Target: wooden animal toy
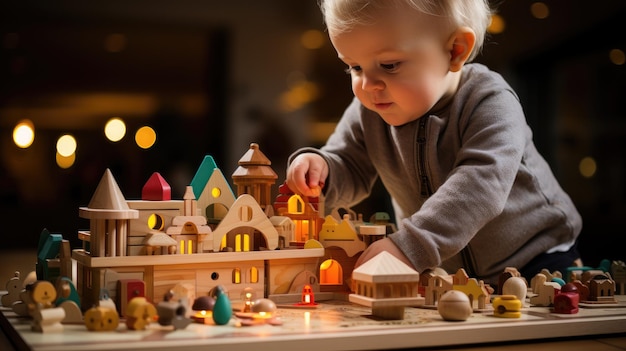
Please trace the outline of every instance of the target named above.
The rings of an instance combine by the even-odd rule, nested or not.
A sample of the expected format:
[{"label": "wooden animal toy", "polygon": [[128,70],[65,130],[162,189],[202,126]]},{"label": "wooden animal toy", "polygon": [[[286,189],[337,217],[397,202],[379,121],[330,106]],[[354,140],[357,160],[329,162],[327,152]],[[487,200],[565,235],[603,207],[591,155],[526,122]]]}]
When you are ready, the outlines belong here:
[{"label": "wooden animal toy", "polygon": [[455,290],[449,290],[441,296],[437,304],[437,309],[442,318],[447,321],[466,321],[472,313],[473,309],[468,296],[463,292]]},{"label": "wooden animal toy", "polygon": [[89,331],[111,331],[116,330],[119,324],[119,317],[118,312],[114,309],[107,307],[99,306],[95,306],[85,312],[84,321],[85,325]]},{"label": "wooden animal toy", "polygon": [[543,285],[537,287],[537,295],[530,297],[530,304],[536,306],[551,306],[553,303],[554,297],[560,289],[562,287],[558,283],[554,282],[544,282]]},{"label": "wooden animal toy", "polygon": [[157,311],[153,304],[148,301],[145,297],[136,297],[129,300],[125,313],[127,329],[136,330],[144,330],[154,320],[157,315]]},{"label": "wooden animal toy", "polygon": [[6,289],[7,293],[1,296],[1,300],[2,306],[7,307],[11,307],[12,304],[20,299],[20,292],[22,291],[23,283],[22,279],[20,277],[20,272],[16,271],[13,277],[8,280],[6,284]]},{"label": "wooden animal toy", "polygon": [[32,315],[35,308],[35,304],[32,300],[31,291],[37,281],[36,272],[32,270],[23,280],[22,286],[23,287],[19,294],[19,300],[16,301],[10,306],[14,313],[15,313],[19,316],[27,317]]}]

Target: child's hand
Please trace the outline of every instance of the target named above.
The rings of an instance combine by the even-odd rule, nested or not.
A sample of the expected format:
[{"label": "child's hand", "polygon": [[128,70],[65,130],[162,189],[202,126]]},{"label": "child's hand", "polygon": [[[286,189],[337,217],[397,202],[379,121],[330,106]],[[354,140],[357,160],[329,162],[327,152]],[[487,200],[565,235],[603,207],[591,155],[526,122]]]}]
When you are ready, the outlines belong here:
[{"label": "child's hand", "polygon": [[304,153],[295,157],[291,163],[287,171],[287,186],[294,192],[305,196],[314,197],[318,197],[321,193],[325,181],[328,175],[328,165],[322,156],[314,153]]},{"label": "child's hand", "polygon": [[409,266],[409,267],[414,268],[413,265],[400,249],[388,238],[383,238],[372,243],[368,247],[360,256],[356,262],[354,268],[356,268],[369,260],[373,258],[381,252],[386,251],[390,253]]}]

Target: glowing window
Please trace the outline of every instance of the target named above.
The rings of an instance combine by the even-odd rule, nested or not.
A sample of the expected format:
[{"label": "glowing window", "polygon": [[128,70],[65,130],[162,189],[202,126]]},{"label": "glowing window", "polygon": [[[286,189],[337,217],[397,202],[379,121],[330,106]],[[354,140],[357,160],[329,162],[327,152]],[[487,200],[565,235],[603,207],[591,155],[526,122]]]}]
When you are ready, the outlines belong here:
[{"label": "glowing window", "polygon": [[341,266],[337,260],[331,259],[326,259],[320,266],[320,284],[327,285],[338,285],[343,284],[343,271]]},{"label": "glowing window", "polygon": [[251,267],[250,270],[250,283],[258,283],[259,279],[259,273],[257,268],[255,267]]},{"label": "glowing window", "polygon": [[217,198],[221,196],[221,190],[217,187],[213,187],[211,191],[211,194],[213,198]]},{"label": "glowing window", "polygon": [[239,234],[236,234],[235,239],[235,252],[241,252],[241,236],[243,235]]},{"label": "glowing window", "polygon": [[247,252],[250,251],[250,237],[248,234],[244,234],[243,237],[243,251]]},{"label": "glowing window", "polygon": [[227,247],[227,239],[226,235],[224,235],[221,240],[221,245],[220,249],[222,249],[226,247]]},{"label": "glowing window", "polygon": [[293,214],[303,214],[304,212],[304,202],[302,198],[298,195],[294,195],[289,198],[288,203],[287,209],[288,213]]},{"label": "glowing window", "polygon": [[240,268],[236,268],[233,270],[232,277],[232,283],[235,284],[240,284],[241,282],[241,270]]},{"label": "glowing window", "polygon": [[151,229],[160,231],[164,229],[164,222],[162,216],[154,213],[149,216],[148,221],[148,227]]}]

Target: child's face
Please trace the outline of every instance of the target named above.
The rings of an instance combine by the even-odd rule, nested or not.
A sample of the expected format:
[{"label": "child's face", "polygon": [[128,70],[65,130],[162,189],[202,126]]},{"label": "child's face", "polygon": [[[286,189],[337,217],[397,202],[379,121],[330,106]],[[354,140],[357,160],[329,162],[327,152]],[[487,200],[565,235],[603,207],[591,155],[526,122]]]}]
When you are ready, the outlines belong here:
[{"label": "child's face", "polygon": [[455,89],[455,81],[449,71],[450,53],[446,48],[446,38],[435,30],[436,25],[427,25],[433,21],[416,21],[415,13],[405,14],[394,12],[380,18],[375,24],[367,26],[358,26],[347,32],[337,34],[330,32],[331,39],[340,59],[348,65],[354,94],[365,107],[378,113],[387,124],[399,126],[418,119],[437,104],[453,94]]}]

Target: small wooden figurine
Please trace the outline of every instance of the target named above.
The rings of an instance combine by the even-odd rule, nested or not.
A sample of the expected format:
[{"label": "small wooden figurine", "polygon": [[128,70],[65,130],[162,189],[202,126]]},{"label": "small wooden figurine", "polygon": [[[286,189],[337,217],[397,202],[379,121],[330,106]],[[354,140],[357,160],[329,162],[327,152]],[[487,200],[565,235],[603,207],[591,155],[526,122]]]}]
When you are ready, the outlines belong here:
[{"label": "small wooden figurine", "polygon": [[215,289],[216,298],[212,316],[214,322],[218,325],[223,325],[228,324],[232,316],[232,309],[230,301],[225,291],[221,289]]},{"label": "small wooden figurine", "polygon": [[126,319],[126,324],[128,329],[135,330],[143,330],[154,320],[157,315],[156,309],[152,303],[148,302],[146,298],[142,297],[135,297],[130,300],[127,306],[125,315]]},{"label": "small wooden figurine", "polygon": [[99,306],[95,306],[85,312],[84,323],[88,330],[93,331],[111,331],[116,330],[119,324],[119,317],[118,312],[114,309],[107,307]]},{"label": "small wooden figurine", "polygon": [[6,284],[6,289],[7,293],[1,296],[1,300],[2,306],[7,307],[11,307],[12,304],[20,299],[20,293],[22,290],[23,283],[20,277],[20,272],[16,271],[13,277],[8,280]]},{"label": "small wooden figurine", "polygon": [[174,301],[173,298],[174,294],[171,292],[166,293],[162,301],[157,304],[156,308],[158,316],[158,323],[163,326],[173,326],[175,330],[178,329],[184,329],[193,321],[190,319],[185,317],[186,309],[182,301]]},{"label": "small wooden figurine", "polygon": [[30,293],[31,299],[35,306],[35,308],[32,314],[33,318],[32,329],[34,331],[45,333],[52,332],[60,332],[64,330],[61,322],[65,317],[65,310],[60,307],[54,307],[54,302],[56,299],[57,294],[54,285],[48,281],[38,281],[31,286]]},{"label": "small wooden figurine", "polygon": [[562,286],[560,291],[554,298],[554,305],[553,312],[561,314],[573,314],[578,313],[579,309],[579,302],[580,296],[577,288],[574,283],[568,283]]}]

